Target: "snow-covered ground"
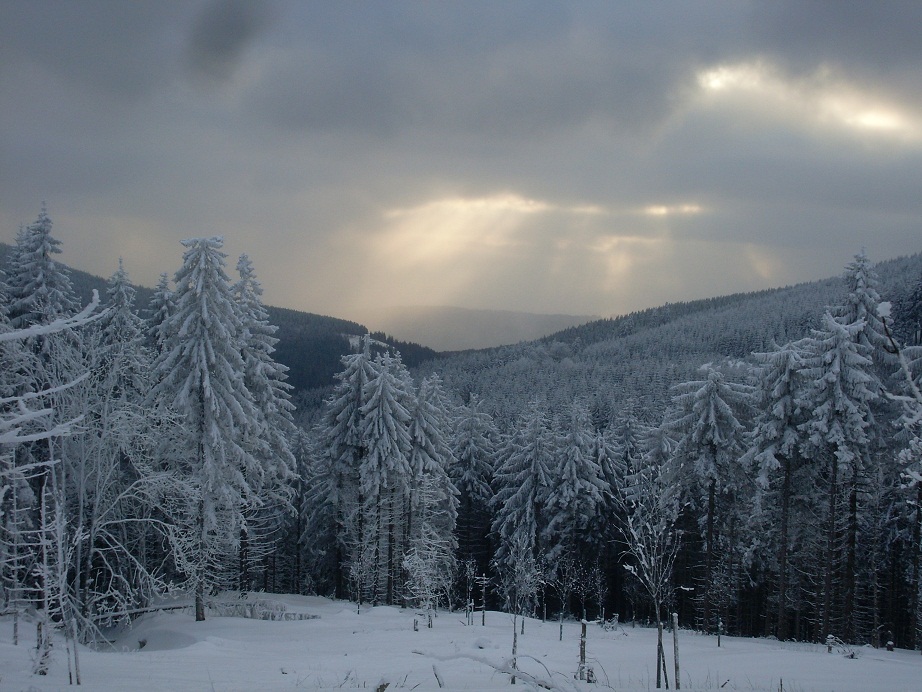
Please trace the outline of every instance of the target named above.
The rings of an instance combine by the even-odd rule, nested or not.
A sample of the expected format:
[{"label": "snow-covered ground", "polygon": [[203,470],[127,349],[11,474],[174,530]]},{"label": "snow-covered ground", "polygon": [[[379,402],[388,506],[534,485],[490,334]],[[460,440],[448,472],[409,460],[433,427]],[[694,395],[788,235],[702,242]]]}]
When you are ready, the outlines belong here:
[{"label": "snow-covered ground", "polygon": [[[198,624],[188,612],[178,611],[146,615],[116,638],[113,651],[79,650],[83,688],[89,691],[182,690],[294,690],[376,688],[386,681],[389,689],[439,689],[437,674],[446,689],[509,689],[509,676],[495,671],[487,662],[502,666],[511,654],[512,617],[495,611],[486,613],[486,626],[481,626],[479,612],[474,626],[466,626],[464,614],[441,612],[430,630],[420,618],[420,631],[413,631],[414,611],[388,607],[365,607],[359,616],[354,604],[313,597],[258,595],[279,602],[290,612],[320,616],[302,621],[266,621],[236,617],[212,617]],[[680,631],[681,689],[686,690],[754,690],[794,692],[922,691],[922,656],[917,652],[859,648],[855,660],[817,645],[724,637],[719,648],[715,637]],[[579,654],[579,623],[564,622],[564,642],[558,641],[558,623],[526,620],[524,636],[519,637],[520,668],[563,689],[649,690],[655,687],[655,630],[625,626],[608,632],[591,623],[588,628],[587,655],[600,683],[593,685],[573,681]],[[24,626],[28,640],[13,647],[11,618],[0,618],[0,691],[65,689],[68,685],[67,660],[63,641],[57,641],[50,674],[41,678],[30,674],[34,624]],[[668,671],[672,687],[672,638],[667,634]]]}]

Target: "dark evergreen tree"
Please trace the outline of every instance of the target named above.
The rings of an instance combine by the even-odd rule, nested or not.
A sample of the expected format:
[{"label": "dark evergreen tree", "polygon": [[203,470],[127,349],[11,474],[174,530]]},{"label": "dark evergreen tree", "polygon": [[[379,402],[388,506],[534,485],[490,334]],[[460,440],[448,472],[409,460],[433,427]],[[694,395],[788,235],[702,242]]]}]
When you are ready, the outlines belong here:
[{"label": "dark evergreen tree", "polygon": [[477,394],[471,394],[468,403],[460,407],[458,411],[453,442],[455,463],[450,470],[452,480],[459,493],[459,503],[457,525],[457,536],[460,560],[474,560],[478,574],[484,574],[488,568],[490,555],[488,534],[490,527],[490,505],[493,494],[490,484],[493,477],[493,462],[496,451],[497,432],[490,415],[481,409],[481,402]]},{"label": "dark evergreen tree", "polygon": [[[703,541],[703,567],[700,604],[703,629],[714,631],[715,568],[718,560],[730,556],[739,548],[734,505],[745,491],[744,470],[740,460],[745,450],[744,437],[746,430],[744,425],[751,403],[752,387],[727,380],[719,370],[710,365],[704,365],[705,379],[676,386],[673,401],[675,413],[669,424],[678,441],[675,455],[669,473],[670,482],[681,485],[684,498],[697,513]],[[734,538],[728,550],[717,550],[721,538]]]},{"label": "dark evergreen tree", "polygon": [[500,453],[494,479],[495,495],[492,502],[493,516],[492,529],[498,540],[495,562],[501,574],[514,572],[524,553],[528,553],[536,565],[546,548],[538,542],[547,521],[546,506],[556,451],[554,441],[546,413],[539,403],[533,402],[520,417],[514,430],[510,432]]}]

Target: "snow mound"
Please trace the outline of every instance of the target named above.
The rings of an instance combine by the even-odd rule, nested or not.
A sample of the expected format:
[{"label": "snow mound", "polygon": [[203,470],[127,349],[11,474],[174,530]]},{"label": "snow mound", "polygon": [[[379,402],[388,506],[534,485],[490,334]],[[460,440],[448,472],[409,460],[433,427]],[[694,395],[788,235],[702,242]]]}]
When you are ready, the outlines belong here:
[{"label": "snow mound", "polygon": [[400,615],[401,609],[391,606],[375,606],[370,611],[364,612],[363,610],[363,617],[385,618],[390,619]]},{"label": "snow mound", "polygon": [[192,621],[191,617],[173,615],[169,616],[161,615],[154,615],[137,621],[134,626],[121,632],[113,642],[113,646],[116,651],[160,651],[181,649],[189,647],[203,640],[204,636],[197,636],[182,627]]},{"label": "snow mound", "polygon": [[189,647],[198,642],[197,638],[188,633],[173,629],[163,628],[157,628],[143,634],[128,632],[119,637],[119,642],[116,646],[116,650],[132,650],[159,651],[180,649]]}]

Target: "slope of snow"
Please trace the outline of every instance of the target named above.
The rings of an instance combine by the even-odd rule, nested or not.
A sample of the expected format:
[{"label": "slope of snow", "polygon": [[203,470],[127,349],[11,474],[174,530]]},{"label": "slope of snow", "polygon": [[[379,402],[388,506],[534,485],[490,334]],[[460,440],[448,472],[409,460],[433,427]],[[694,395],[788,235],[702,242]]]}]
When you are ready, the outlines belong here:
[{"label": "slope of snow", "polygon": [[[464,614],[441,612],[430,630],[419,616],[420,631],[413,631],[414,611],[390,607],[365,607],[359,616],[354,604],[314,597],[258,595],[284,604],[288,612],[312,614],[319,618],[299,621],[266,621],[233,617],[212,617],[198,624],[188,612],[177,611],[146,615],[114,638],[114,650],[96,651],[81,647],[80,660],[83,688],[89,691],[154,690],[294,690],[374,688],[431,690],[439,688],[436,671],[446,689],[467,690],[509,689],[509,678],[489,665],[503,666],[511,652],[513,619],[504,613],[487,612],[485,627],[481,626],[479,612],[473,626],[464,625]],[[922,657],[918,652],[857,649],[858,657],[852,660],[818,645],[723,637],[719,649],[715,637],[680,631],[682,690],[751,690],[802,692],[922,691]],[[558,641],[558,624],[529,619],[519,640],[520,668],[563,689],[649,690],[655,687],[655,630],[627,625],[607,631],[592,623],[588,628],[587,655],[600,683],[595,685],[574,681],[579,649],[579,623],[564,622],[564,642]],[[58,640],[49,676],[39,678],[30,674],[34,624],[24,624],[25,641],[13,647],[11,618],[0,618],[0,690],[59,690],[68,686],[67,660],[63,640]],[[667,634],[668,675],[673,686],[672,638]]]}]

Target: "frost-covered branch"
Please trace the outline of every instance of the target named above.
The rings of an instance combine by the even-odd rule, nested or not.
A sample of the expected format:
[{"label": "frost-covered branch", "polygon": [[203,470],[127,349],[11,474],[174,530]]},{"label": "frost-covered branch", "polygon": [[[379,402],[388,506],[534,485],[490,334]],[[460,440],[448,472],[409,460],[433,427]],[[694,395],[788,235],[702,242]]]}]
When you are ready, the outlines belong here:
[{"label": "frost-covered branch", "polygon": [[78,328],[102,318],[108,311],[104,310],[94,315],[93,313],[99,305],[99,297],[97,289],[93,289],[93,296],[91,301],[85,308],[75,315],[68,317],[62,317],[46,324],[38,324],[25,328],[0,333],[0,343],[27,339]]}]

